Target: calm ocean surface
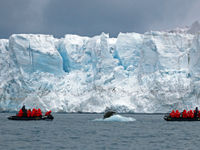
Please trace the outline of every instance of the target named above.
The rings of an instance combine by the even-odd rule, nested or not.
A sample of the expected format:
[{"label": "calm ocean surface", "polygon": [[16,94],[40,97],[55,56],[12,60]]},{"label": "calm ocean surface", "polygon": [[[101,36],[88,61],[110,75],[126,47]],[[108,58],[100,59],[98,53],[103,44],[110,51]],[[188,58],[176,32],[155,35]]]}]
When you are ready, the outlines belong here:
[{"label": "calm ocean surface", "polygon": [[0,150],[61,150],[63,149],[84,150],[141,150],[145,149],[149,150],[182,149],[192,149],[190,150],[199,149],[200,145],[200,122],[167,122],[163,120],[163,115],[145,115],[123,114],[123,116],[136,118],[136,121],[130,122],[116,122],[94,121],[94,119],[102,118],[102,114],[53,114],[55,118],[53,121],[12,121],[7,119],[8,116],[15,115],[11,113],[0,113]]}]

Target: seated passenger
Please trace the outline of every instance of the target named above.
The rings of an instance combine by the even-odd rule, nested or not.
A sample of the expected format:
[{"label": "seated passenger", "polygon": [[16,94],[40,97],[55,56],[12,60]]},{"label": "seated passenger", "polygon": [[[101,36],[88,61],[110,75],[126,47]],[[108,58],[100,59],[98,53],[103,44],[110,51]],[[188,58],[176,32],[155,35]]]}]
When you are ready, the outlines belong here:
[{"label": "seated passenger", "polygon": [[38,115],[38,111],[39,110],[35,109],[35,117],[39,116]]},{"label": "seated passenger", "polygon": [[198,117],[200,118],[200,110],[198,113]]},{"label": "seated passenger", "polygon": [[37,118],[38,117],[42,116],[42,113],[40,108],[39,108],[36,113]]},{"label": "seated passenger", "polygon": [[31,117],[35,117],[35,109],[34,107],[31,113]]},{"label": "seated passenger", "polygon": [[45,114],[45,116],[47,116],[51,115],[51,109],[49,112],[48,110]]},{"label": "seated passenger", "polygon": [[190,111],[187,111],[187,118],[190,118]]},{"label": "seated passenger", "polygon": [[176,118],[180,118],[180,113],[177,109],[175,115]]},{"label": "seated passenger", "polygon": [[42,112],[40,108],[38,110],[39,116],[42,116]]},{"label": "seated passenger", "polygon": [[171,113],[170,112],[170,117],[174,118],[175,117],[175,113],[173,109]]},{"label": "seated passenger", "polygon": [[27,111],[27,117],[31,117],[31,110],[29,108]]},{"label": "seated passenger", "polygon": [[23,112],[22,109],[20,109],[17,115],[18,117],[22,117],[23,116]]},{"label": "seated passenger", "polygon": [[185,109],[182,113],[182,118],[187,118],[187,111]]},{"label": "seated passenger", "polygon": [[188,118],[194,118],[194,114],[192,110],[188,111]]},{"label": "seated passenger", "polygon": [[194,113],[191,109],[190,111],[190,117],[193,118],[194,118]]}]

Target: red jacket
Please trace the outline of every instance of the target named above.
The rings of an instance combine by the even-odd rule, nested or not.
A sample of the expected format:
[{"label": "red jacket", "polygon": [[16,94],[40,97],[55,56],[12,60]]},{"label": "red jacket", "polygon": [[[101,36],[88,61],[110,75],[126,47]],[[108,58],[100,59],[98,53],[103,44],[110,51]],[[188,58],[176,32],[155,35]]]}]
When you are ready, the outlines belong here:
[{"label": "red jacket", "polygon": [[35,117],[35,113],[36,113],[34,108],[31,113],[31,117]]},{"label": "red jacket", "polygon": [[189,119],[190,118],[194,118],[194,114],[192,110],[188,111],[187,115]]},{"label": "red jacket", "polygon": [[40,107],[38,110],[38,116],[42,116],[42,113]]},{"label": "red jacket", "polygon": [[27,117],[31,117],[31,110],[27,110]]},{"label": "red jacket", "polygon": [[176,118],[180,118],[180,113],[177,109],[175,115]]},{"label": "red jacket", "polygon": [[173,109],[172,112],[171,111],[170,115],[173,119],[175,117],[175,113]]},{"label": "red jacket", "polygon": [[51,109],[49,112],[48,110],[45,114],[45,116],[49,116],[51,113]]},{"label": "red jacket", "polygon": [[22,109],[20,109],[18,115],[16,116],[22,117],[23,116],[23,112]]},{"label": "red jacket", "polygon": [[200,111],[199,111],[197,116],[200,118]]},{"label": "red jacket", "polygon": [[182,114],[182,116],[183,118],[187,118],[187,113],[185,109]]}]

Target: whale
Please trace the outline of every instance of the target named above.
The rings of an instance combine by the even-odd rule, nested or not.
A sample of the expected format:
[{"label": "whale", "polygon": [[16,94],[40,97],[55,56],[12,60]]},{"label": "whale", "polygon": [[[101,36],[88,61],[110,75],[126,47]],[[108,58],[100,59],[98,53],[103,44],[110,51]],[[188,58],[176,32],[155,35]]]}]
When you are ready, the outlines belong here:
[{"label": "whale", "polygon": [[114,111],[108,111],[104,113],[103,119],[105,119],[110,117],[116,114],[116,112]]}]

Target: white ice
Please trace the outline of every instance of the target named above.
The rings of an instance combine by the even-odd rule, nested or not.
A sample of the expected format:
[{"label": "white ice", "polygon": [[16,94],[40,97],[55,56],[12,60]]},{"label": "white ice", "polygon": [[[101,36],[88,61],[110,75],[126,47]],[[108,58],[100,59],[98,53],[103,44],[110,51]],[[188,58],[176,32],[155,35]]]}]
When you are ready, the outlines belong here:
[{"label": "white ice", "polygon": [[[153,31],[142,34],[134,33],[120,33],[117,38],[110,38],[108,34],[103,33],[93,37],[84,37],[76,35],[66,35],[64,38],[58,39],[50,35],[24,34],[17,34],[11,35],[9,39],[0,39],[0,111],[11,111],[19,109],[24,103],[28,108],[36,107],[40,107],[44,110],[51,110],[57,112],[104,112],[106,106],[120,112],[166,112],[172,109],[192,109],[196,106],[200,106],[200,33],[189,33],[189,29],[184,29],[183,32],[176,31],[170,32],[163,32]],[[198,28],[195,24],[194,31]]]},{"label": "white ice", "polygon": [[114,122],[129,122],[136,121],[136,119],[131,117],[126,117],[119,115],[114,115],[110,117],[105,119],[99,118],[100,119],[95,119],[92,121],[99,121]]}]

